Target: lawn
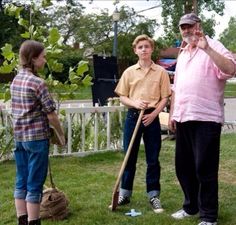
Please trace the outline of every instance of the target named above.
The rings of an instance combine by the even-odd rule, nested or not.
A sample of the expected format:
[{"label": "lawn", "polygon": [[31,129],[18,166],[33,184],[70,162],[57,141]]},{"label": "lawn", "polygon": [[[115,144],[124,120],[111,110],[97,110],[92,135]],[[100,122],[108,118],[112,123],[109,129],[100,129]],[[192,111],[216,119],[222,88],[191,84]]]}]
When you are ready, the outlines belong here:
[{"label": "lawn", "polygon": [[225,97],[236,97],[236,83],[226,83],[225,92]]},{"label": "lawn", "polygon": [[[92,92],[91,87],[80,87],[80,88],[77,92],[73,93],[76,95],[75,98],[76,99],[78,100],[83,99],[92,99]],[[236,97],[236,84],[234,83],[227,83],[225,89],[225,97]],[[5,90],[4,88],[4,84],[0,84],[0,99],[3,99],[4,97]]]},{"label": "lawn", "polygon": [[[101,153],[80,158],[51,158],[51,164],[55,183],[57,187],[66,193],[70,201],[70,215],[66,220],[57,222],[43,220],[42,225],[61,225],[65,224],[76,225],[156,225],[191,225],[198,224],[198,218],[189,218],[181,221],[177,221],[171,218],[170,214],[181,207],[183,197],[179,185],[175,176],[174,163],[174,141],[164,141],[160,158],[162,169],[161,183],[162,187],[161,200],[165,211],[161,214],[154,214],[151,209],[146,197],[145,188],[145,159],[143,149],[140,152],[138,161],[132,201],[128,206],[118,208],[116,212],[112,212],[107,208],[111,201],[112,190],[124,155],[120,152],[111,152]],[[236,219],[236,153],[235,149],[236,143],[236,134],[228,134],[222,136],[221,149],[221,156],[219,196],[220,205],[219,212],[219,225],[236,225]],[[0,167],[1,174],[0,179],[0,208],[1,212],[0,217],[0,225],[11,225],[16,224],[15,216],[14,203],[12,196],[15,172],[14,161],[1,163]],[[137,217],[130,217],[123,215],[133,208],[143,213]],[[46,185],[50,185],[47,180]]]}]

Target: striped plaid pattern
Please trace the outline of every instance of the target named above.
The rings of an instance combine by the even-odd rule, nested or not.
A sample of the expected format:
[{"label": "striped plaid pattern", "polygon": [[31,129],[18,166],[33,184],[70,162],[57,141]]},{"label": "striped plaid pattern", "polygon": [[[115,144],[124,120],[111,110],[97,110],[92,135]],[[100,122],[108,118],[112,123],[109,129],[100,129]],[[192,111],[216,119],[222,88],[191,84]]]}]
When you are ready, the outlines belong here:
[{"label": "striped plaid pattern", "polygon": [[11,91],[11,98],[12,110],[14,129],[14,136],[16,141],[29,141],[47,139],[50,137],[49,127],[49,123],[47,117],[47,113],[53,112],[56,108],[53,100],[43,79],[36,76],[26,69],[21,69],[14,79],[10,87]]}]

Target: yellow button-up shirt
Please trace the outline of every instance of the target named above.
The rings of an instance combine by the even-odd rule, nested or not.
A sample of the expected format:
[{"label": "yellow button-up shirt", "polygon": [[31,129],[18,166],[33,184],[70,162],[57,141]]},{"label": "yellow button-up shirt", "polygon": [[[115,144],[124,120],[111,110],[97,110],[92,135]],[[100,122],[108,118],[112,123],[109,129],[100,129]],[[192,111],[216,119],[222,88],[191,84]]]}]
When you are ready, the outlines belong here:
[{"label": "yellow button-up shirt", "polygon": [[161,99],[171,96],[170,82],[168,74],[165,69],[158,65],[153,62],[150,68],[146,73],[140,66],[139,63],[134,65],[127,68],[123,73],[115,90],[116,93],[120,96],[126,96],[133,100],[141,99],[150,102],[149,108],[155,108]]}]

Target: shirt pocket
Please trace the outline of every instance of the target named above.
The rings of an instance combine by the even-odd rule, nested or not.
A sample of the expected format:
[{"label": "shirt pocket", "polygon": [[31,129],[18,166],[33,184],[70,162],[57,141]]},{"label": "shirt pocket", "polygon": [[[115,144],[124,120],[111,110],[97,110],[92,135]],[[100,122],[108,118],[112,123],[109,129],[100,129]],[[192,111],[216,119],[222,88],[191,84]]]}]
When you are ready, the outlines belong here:
[{"label": "shirt pocket", "polygon": [[150,79],[152,80],[148,80],[147,85],[147,95],[148,95],[150,99],[154,100],[159,99],[160,95],[160,81],[158,80]]}]

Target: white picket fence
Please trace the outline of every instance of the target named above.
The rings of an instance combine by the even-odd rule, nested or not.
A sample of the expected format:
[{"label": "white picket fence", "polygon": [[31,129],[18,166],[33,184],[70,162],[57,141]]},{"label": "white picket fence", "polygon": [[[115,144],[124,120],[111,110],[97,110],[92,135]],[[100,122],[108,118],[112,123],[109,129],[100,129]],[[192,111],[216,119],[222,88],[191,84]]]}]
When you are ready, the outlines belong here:
[{"label": "white picket fence", "polygon": [[[123,113],[126,109],[123,105],[117,106],[111,106],[110,102],[108,106],[98,106],[92,107],[91,103],[87,104],[82,102],[78,104],[73,102],[72,104],[63,104],[60,109],[65,111],[64,121],[61,122],[65,125],[65,132],[67,135],[67,145],[63,148],[53,145],[51,151],[51,155],[56,156],[63,156],[76,155],[81,156],[97,152],[108,151],[114,151],[122,149],[122,144],[123,130],[121,129],[123,122]],[[118,117],[120,128],[120,134],[119,141],[115,144],[113,144],[111,127],[113,122],[112,119],[112,114],[118,113]],[[73,139],[75,136],[73,128],[74,124],[81,126],[80,137],[75,137],[80,139],[81,144],[79,149],[73,149],[72,145],[74,140]],[[86,121],[89,119],[93,120],[90,130],[93,130],[94,138],[89,145],[88,149],[88,142],[86,146]],[[106,142],[105,147],[102,149],[99,148],[99,134],[101,133],[101,129],[99,126],[99,120],[101,121],[102,116],[103,128],[104,132],[104,125],[107,133],[103,137],[105,136]],[[9,126],[9,119],[11,119],[11,110],[9,106],[2,108],[4,116],[5,126]],[[11,138],[11,137],[7,135],[7,138]],[[82,118],[80,120],[77,118]]]},{"label": "white picket fence", "polygon": [[[61,106],[61,109],[65,111],[65,116],[62,122],[65,127],[65,131],[67,135],[67,145],[63,148],[57,147],[56,145],[52,146],[51,155],[56,156],[67,156],[74,155],[83,156],[88,154],[100,152],[105,151],[112,151],[121,150],[122,148],[123,129],[122,128],[124,121],[124,113],[127,109],[122,105],[118,106],[114,105],[112,106],[109,102],[108,106],[97,106],[93,107],[91,104],[77,103],[73,103],[71,104],[65,104]],[[236,128],[236,121],[226,121],[223,128],[223,132],[235,132]],[[90,138],[89,146],[86,140],[87,136],[86,129],[86,123],[89,119],[93,120],[90,126],[90,130],[92,130],[94,135],[92,141]],[[9,107],[4,108],[6,109],[1,108],[4,115],[5,126],[11,126],[11,123],[9,123],[11,117],[10,112],[11,111]],[[164,112],[159,115],[162,128],[167,129],[168,125],[168,120],[169,114]],[[106,135],[103,134],[103,143],[105,138],[105,143],[101,149],[99,146],[99,135],[102,133],[99,121],[100,122],[102,117],[103,129],[103,133],[105,125]],[[115,129],[120,129],[118,140],[114,143],[113,136],[114,130],[111,129],[112,125],[115,121],[119,127]],[[80,139],[80,143],[79,147],[73,147],[73,143],[75,138]],[[79,125],[79,137],[75,135],[77,135],[74,130],[74,125]],[[118,114],[118,122],[113,120],[115,118],[111,116],[115,113]],[[6,137],[7,140],[12,138],[9,133]]]},{"label": "white picket fence", "polygon": [[[71,106],[61,107],[61,109],[65,110],[66,115],[67,131],[67,146],[62,153],[59,153],[57,146],[54,146],[53,155],[82,155],[89,154],[94,152],[98,152],[110,150],[120,150],[122,147],[122,131],[120,138],[118,145],[111,145],[111,132],[112,134],[111,126],[114,121],[111,120],[112,116],[112,113],[119,113],[119,122],[121,127],[123,122],[122,114],[125,110],[125,107],[121,105],[119,106],[86,106],[86,108],[83,104],[79,106],[81,107],[75,106]],[[85,150],[85,141],[86,137],[85,128],[86,120],[91,117],[93,113],[93,127],[90,128],[94,130],[94,138],[93,143],[90,143],[91,148]],[[82,145],[80,149],[73,149],[72,147],[73,137],[72,132],[73,134],[73,124],[77,123],[81,122],[81,137],[77,137],[81,139]],[[98,142],[99,134],[100,130],[99,123],[99,116],[101,114],[106,127],[106,147],[103,149],[99,149]],[[81,121],[77,118],[82,118],[82,121]]]}]

